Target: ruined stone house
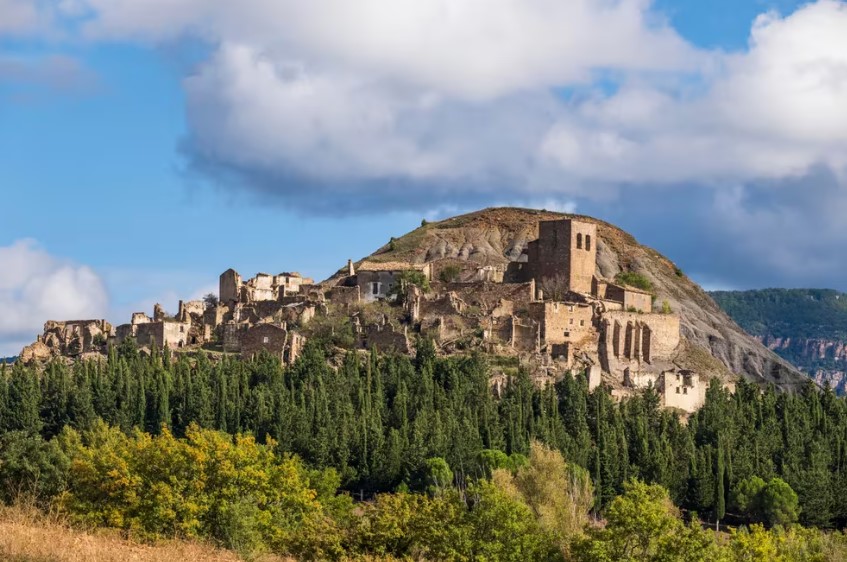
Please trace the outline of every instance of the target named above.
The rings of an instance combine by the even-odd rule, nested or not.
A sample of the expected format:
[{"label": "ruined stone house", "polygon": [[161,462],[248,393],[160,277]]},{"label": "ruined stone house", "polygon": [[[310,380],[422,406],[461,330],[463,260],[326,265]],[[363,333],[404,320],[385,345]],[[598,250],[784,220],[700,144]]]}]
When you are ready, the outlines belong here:
[{"label": "ruined stone house", "polygon": [[432,280],[432,266],[428,264],[415,264],[408,262],[400,262],[396,261],[386,262],[364,261],[352,272],[350,282],[358,287],[361,301],[366,302],[388,299],[397,282],[399,275],[407,271],[420,271],[427,280]]}]

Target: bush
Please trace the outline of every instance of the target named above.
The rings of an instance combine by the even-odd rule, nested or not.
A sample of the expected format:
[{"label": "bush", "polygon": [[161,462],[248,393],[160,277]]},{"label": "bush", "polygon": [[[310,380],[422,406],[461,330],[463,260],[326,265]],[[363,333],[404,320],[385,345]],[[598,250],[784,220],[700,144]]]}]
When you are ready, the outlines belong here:
[{"label": "bush", "polygon": [[401,303],[405,300],[407,288],[413,285],[419,287],[423,292],[428,292],[431,287],[429,281],[423,272],[415,270],[407,270],[399,273],[396,278],[394,284],[391,288],[388,294],[389,298],[393,298]]},{"label": "bush", "polygon": [[461,268],[456,265],[453,264],[445,266],[440,272],[439,275],[439,280],[445,283],[451,283],[457,281],[461,273]]},{"label": "bush", "polygon": [[630,271],[620,272],[615,278],[615,281],[620,284],[629,286],[650,292],[653,292],[653,286],[650,280],[646,277],[638,273]]},{"label": "bush", "polygon": [[41,505],[46,505],[57,495],[65,489],[70,462],[55,441],[45,441],[39,435],[21,431],[11,431],[0,436],[0,500],[6,503],[13,503],[22,498],[31,498]]},{"label": "bush", "polygon": [[186,431],[186,439],[177,439],[165,428],[157,438],[138,431],[128,436],[101,423],[84,435],[67,428],[59,437],[63,450],[72,460],[69,476],[69,490],[61,497],[59,505],[77,521],[98,526],[116,527],[143,537],[209,537],[247,554],[264,549],[283,553],[322,558],[340,549],[340,536],[330,518],[317,500],[317,492],[311,488],[309,475],[297,458],[275,455],[273,441],[264,446],[247,436],[235,436],[190,425]]},{"label": "bush", "polygon": [[738,483],[733,493],[735,506],[751,521],[763,522],[771,526],[778,525],[788,525],[797,521],[799,514],[798,496],[790,486],[783,480],[776,477],[767,482],[757,476],[752,476]]},{"label": "bush", "polygon": [[655,484],[650,485],[639,481],[631,481],[625,484],[624,493],[613,500],[607,510],[605,528],[589,528],[586,537],[578,538],[574,546],[574,560],[581,562],[603,562],[615,560],[646,561],[656,560],[686,562],[700,561],[704,562],[721,559],[713,535],[694,522],[688,526],[683,523],[665,488]]}]

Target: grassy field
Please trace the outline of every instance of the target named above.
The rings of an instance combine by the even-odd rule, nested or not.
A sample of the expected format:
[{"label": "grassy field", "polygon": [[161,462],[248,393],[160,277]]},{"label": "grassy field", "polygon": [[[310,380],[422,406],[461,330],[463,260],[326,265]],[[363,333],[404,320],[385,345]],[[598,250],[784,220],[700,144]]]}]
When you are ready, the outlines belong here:
[{"label": "grassy field", "polygon": [[[154,545],[148,545],[126,540],[113,533],[91,533],[71,528],[59,517],[44,516],[33,509],[20,507],[0,508],[0,560],[7,562],[150,562],[173,561],[200,562],[239,562],[243,559],[231,552],[196,543],[172,541]],[[281,557],[262,557],[257,560],[264,562],[285,562]]]}]

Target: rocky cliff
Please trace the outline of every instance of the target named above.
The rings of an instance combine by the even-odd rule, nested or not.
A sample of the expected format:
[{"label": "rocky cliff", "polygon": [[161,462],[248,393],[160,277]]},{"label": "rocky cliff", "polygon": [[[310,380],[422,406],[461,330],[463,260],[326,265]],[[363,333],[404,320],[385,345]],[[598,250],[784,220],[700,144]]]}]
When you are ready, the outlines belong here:
[{"label": "rocky cliff", "polygon": [[785,389],[793,390],[808,379],[793,366],[744,332],[698,285],[693,282],[670,260],[651,248],[639,244],[631,235],[608,223],[589,217],[526,209],[508,208],[492,208],[427,224],[403,236],[392,240],[367,259],[381,261],[408,261],[420,263],[446,258],[466,260],[485,265],[504,265],[519,260],[529,241],[538,238],[538,221],[571,217],[598,224],[597,261],[598,273],[611,280],[621,271],[632,271],[647,277],[653,285],[658,303],[665,301],[681,316],[682,334],[687,341],[688,366],[728,377],[736,374],[758,383],[774,383]]},{"label": "rocky cliff", "polygon": [[838,393],[843,395],[847,389],[847,339],[833,339],[790,337],[778,337],[771,334],[757,335],[756,339],[770,349],[797,366],[811,377],[821,386],[828,385]]}]

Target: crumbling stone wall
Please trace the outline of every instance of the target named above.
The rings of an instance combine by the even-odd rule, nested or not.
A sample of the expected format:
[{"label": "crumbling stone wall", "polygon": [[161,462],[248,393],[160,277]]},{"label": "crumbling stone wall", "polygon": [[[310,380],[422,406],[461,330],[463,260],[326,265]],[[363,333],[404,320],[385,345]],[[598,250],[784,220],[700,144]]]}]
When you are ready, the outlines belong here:
[{"label": "crumbling stone wall", "polygon": [[359,271],[357,274],[357,284],[361,300],[365,302],[371,302],[378,300],[386,299],[396,282],[397,272],[389,271]]},{"label": "crumbling stone wall", "polygon": [[245,331],[238,332],[240,339],[240,350],[242,358],[250,360],[263,351],[266,351],[284,361],[288,338],[288,332],[281,327],[273,324],[260,324],[250,328]]},{"label": "crumbling stone wall", "polygon": [[336,286],[331,288],[327,293],[327,299],[331,301],[333,304],[348,305],[360,303],[360,288],[357,284],[356,286]]},{"label": "crumbling stone wall", "polygon": [[690,371],[668,371],[663,374],[661,390],[665,407],[679,409],[692,414],[705,403],[706,385],[697,374]]},{"label": "crumbling stone wall", "polygon": [[95,320],[49,321],[44,324],[43,332],[31,346],[24,348],[25,361],[40,359],[55,355],[75,356],[92,351],[98,351],[111,335],[113,327],[103,319]]},{"label": "crumbling stone wall", "polygon": [[[191,325],[190,323],[166,320],[161,322],[152,322],[140,324],[132,326],[129,334],[136,338],[137,343],[141,346],[151,347],[155,346],[160,349],[166,346],[172,348],[180,348],[188,344],[189,340]],[[127,336],[126,332],[122,330],[122,335]]]},{"label": "crumbling stone wall", "polygon": [[623,311],[608,311],[602,314],[601,329],[600,359],[606,370],[611,373],[622,373],[623,369],[631,366],[632,362],[643,362],[648,363],[671,360],[680,342],[680,319],[675,315],[648,313],[642,314]]},{"label": "crumbling stone wall", "polygon": [[299,293],[302,286],[314,285],[313,279],[303,277],[298,273],[282,273],[278,275],[272,275],[265,273],[259,273],[254,277],[244,282],[239,274],[231,268],[219,277],[219,300],[224,304],[231,305],[237,302],[244,304],[248,304],[265,301],[275,301],[286,296]]},{"label": "crumbling stone wall", "polygon": [[233,322],[229,322],[223,325],[223,339],[222,344],[224,352],[241,352],[241,347],[242,335],[250,327],[246,324],[242,324]]},{"label": "crumbling stone wall", "polygon": [[471,307],[478,307],[483,315],[491,315],[505,300],[512,303],[513,311],[526,313],[529,309],[529,304],[534,300],[535,286],[534,280],[529,282],[510,284],[487,282],[471,284],[452,283],[443,285],[443,292],[454,292],[462,302]]},{"label": "crumbling stone wall", "polygon": [[242,282],[241,276],[233,269],[229,269],[219,276],[219,299],[222,303],[227,304],[237,302],[240,298],[240,294]]},{"label": "crumbling stone wall", "polygon": [[544,301],[530,304],[533,317],[541,326],[541,340],[543,344],[579,343],[596,333],[593,326],[593,307],[587,304]]},{"label": "crumbling stone wall", "polygon": [[635,310],[643,312],[650,312],[652,309],[652,295],[645,292],[632,290],[628,287],[624,293],[623,310]]},{"label": "crumbling stone wall", "polygon": [[623,310],[634,310],[642,312],[650,312],[652,309],[652,295],[648,292],[616,284],[599,282],[597,286],[599,290],[603,288],[605,292],[597,295],[604,300],[620,303]]},{"label": "crumbling stone wall", "polygon": [[510,338],[512,347],[518,351],[529,352],[534,352],[538,350],[539,346],[539,326],[537,322],[528,318],[524,319],[512,316],[510,324],[511,330]]},{"label": "crumbling stone wall", "polygon": [[396,328],[390,324],[384,325],[372,325],[365,327],[361,334],[360,345],[361,349],[368,349],[374,347],[383,352],[409,353],[410,349],[409,343],[404,329],[400,328]]}]

